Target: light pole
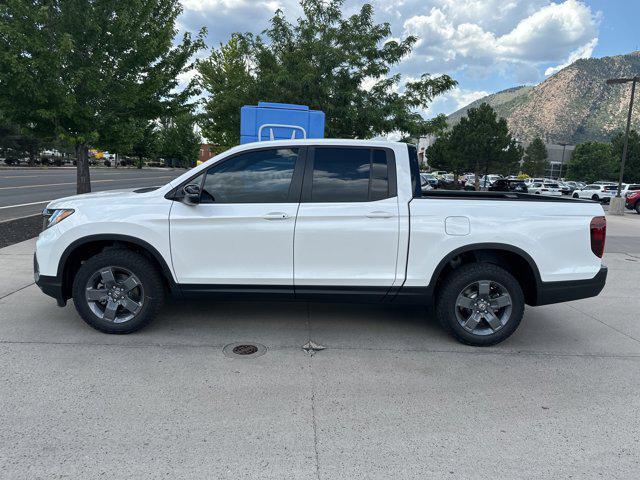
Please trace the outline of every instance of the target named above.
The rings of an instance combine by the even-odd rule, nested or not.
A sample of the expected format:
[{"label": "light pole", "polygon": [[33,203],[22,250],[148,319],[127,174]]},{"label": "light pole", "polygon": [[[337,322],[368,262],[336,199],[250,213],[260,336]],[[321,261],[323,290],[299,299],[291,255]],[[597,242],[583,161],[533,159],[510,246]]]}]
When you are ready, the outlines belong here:
[{"label": "light pole", "polygon": [[560,170],[558,177],[558,179],[559,181],[561,176],[562,178],[562,172],[564,164],[565,158],[565,154],[566,146],[569,145],[568,143],[560,142],[557,144],[563,147],[561,163]]},{"label": "light pole", "polygon": [[632,84],[630,101],[629,106],[625,136],[620,169],[618,188],[617,190],[615,206],[611,204],[611,213],[623,215],[624,213],[624,202],[621,198],[621,194],[624,171],[625,164],[627,155],[629,134],[634,100],[635,88],[637,82],[640,81],[640,76],[636,76],[631,78],[617,78],[609,79],[605,82],[610,85],[630,83]]}]

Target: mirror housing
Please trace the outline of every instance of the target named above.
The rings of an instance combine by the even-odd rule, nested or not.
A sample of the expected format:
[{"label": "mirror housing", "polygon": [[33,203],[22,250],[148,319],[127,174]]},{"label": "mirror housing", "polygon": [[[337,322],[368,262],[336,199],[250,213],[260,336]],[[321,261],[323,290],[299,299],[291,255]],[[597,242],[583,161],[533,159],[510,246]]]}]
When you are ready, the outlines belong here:
[{"label": "mirror housing", "polygon": [[200,203],[201,190],[199,185],[195,184],[188,184],[182,188],[182,198],[183,202],[189,205],[195,205]]}]

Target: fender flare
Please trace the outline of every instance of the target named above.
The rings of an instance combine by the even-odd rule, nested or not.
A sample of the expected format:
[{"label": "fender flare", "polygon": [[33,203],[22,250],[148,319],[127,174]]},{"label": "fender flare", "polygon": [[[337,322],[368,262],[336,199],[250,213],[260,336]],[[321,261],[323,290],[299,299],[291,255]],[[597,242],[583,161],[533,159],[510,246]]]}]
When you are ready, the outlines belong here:
[{"label": "fender flare", "polygon": [[63,278],[65,267],[69,258],[73,251],[82,246],[90,243],[104,241],[119,241],[133,244],[147,251],[156,261],[160,265],[163,275],[168,281],[173,292],[177,287],[172,272],[167,262],[160,252],[153,246],[147,242],[136,237],[119,234],[97,234],[80,238],[71,243],[64,251],[59,260],[57,272],[57,277],[62,280]]},{"label": "fender flare", "polygon": [[435,287],[436,282],[445,266],[455,257],[463,253],[479,250],[502,250],[516,254],[524,259],[528,264],[534,274],[536,287],[537,288],[542,284],[540,273],[536,263],[530,255],[520,248],[507,244],[487,242],[489,243],[479,243],[466,245],[458,248],[450,252],[438,263],[431,277],[429,284],[430,287]]}]

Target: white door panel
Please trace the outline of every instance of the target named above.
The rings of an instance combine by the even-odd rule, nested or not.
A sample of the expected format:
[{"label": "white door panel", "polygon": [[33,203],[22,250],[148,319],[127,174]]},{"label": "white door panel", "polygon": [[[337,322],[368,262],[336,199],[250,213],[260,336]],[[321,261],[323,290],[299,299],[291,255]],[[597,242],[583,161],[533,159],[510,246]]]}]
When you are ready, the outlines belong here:
[{"label": "white door panel", "polygon": [[238,284],[293,285],[293,238],[297,203],[241,204],[202,204],[190,206],[175,201],[171,213],[171,241],[173,265],[179,283],[200,284]]},{"label": "white door panel", "polygon": [[295,285],[300,286],[312,285],[343,286],[391,286],[395,280],[399,230],[398,201],[394,198],[370,202],[302,203],[299,208],[295,232],[294,267]]}]

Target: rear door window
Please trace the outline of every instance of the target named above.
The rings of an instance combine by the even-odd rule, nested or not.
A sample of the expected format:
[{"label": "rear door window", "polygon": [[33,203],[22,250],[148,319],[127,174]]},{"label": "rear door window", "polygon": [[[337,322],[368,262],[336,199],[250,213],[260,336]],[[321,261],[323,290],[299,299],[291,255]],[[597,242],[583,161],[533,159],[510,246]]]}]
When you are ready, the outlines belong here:
[{"label": "rear door window", "polygon": [[391,181],[395,182],[395,175],[389,175],[391,168],[395,172],[394,165],[390,166],[387,151],[382,149],[368,148],[316,147],[314,153],[310,198],[310,202],[362,202],[379,200],[395,196],[395,190]]}]

